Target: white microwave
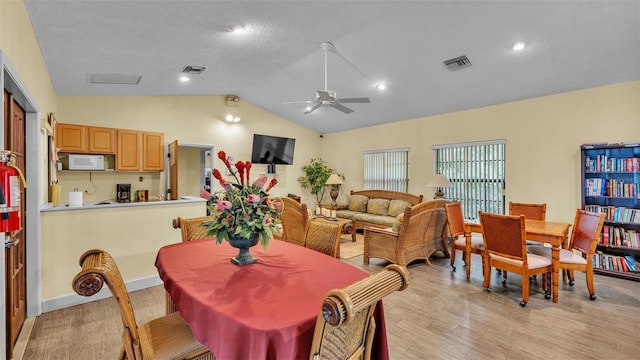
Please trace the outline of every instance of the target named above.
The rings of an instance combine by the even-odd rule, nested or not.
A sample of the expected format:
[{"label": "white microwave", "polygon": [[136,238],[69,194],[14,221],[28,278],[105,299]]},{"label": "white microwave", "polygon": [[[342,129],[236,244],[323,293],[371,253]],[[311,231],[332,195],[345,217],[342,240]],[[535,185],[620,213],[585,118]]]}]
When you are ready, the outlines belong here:
[{"label": "white microwave", "polygon": [[68,166],[69,170],[104,170],[105,168],[103,155],[94,155],[72,154],[68,155],[69,160],[69,164]]}]

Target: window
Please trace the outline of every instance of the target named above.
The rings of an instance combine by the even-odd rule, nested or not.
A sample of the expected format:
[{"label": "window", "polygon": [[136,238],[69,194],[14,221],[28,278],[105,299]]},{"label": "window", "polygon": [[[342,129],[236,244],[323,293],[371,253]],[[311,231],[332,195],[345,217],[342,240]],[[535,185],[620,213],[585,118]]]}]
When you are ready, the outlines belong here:
[{"label": "window", "polygon": [[505,179],[505,140],[494,140],[494,141],[438,145],[433,146],[434,154],[434,161],[436,172],[446,176],[454,186],[445,190],[447,198],[461,202],[465,219],[470,220],[478,219],[478,210],[482,211],[503,214],[505,213],[505,201],[504,197]]},{"label": "window", "polygon": [[402,192],[406,192],[408,187],[408,148],[395,149],[368,151],[364,152],[364,190],[376,189]]}]

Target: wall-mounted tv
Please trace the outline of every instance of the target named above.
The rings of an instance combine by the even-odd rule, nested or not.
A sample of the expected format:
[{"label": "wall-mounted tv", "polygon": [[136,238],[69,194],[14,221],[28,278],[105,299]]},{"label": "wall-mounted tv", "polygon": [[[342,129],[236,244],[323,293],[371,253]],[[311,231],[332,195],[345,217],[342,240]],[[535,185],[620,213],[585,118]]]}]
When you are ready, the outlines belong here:
[{"label": "wall-mounted tv", "polygon": [[292,165],[295,145],[295,139],[258,134],[254,134],[252,151],[251,162],[255,164],[268,164],[270,173],[275,172],[275,164]]}]

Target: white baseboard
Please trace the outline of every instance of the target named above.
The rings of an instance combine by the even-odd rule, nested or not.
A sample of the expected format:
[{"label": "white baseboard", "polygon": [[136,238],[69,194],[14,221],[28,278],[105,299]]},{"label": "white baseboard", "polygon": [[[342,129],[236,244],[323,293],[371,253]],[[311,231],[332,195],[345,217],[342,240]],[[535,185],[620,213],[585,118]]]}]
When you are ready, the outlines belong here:
[{"label": "white baseboard", "polygon": [[[47,299],[42,301],[42,312],[44,313],[82,304],[107,298],[112,296],[106,284],[96,295],[89,297],[84,297],[75,293],[54,298]],[[163,284],[158,275],[134,280],[126,282],[126,287],[129,292],[135,291]]]}]

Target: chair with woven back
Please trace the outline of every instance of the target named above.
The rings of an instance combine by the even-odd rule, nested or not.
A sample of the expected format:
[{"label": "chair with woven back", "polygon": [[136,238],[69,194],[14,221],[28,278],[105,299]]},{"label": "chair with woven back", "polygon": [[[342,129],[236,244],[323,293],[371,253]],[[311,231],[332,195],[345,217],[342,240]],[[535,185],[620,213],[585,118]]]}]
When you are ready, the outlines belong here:
[{"label": "chair with woven back", "polygon": [[279,198],[282,202],[283,207],[280,216],[282,227],[282,240],[303,246],[305,242],[306,228],[309,216],[306,204],[297,201],[288,197]]},{"label": "chair with woven back", "polygon": [[[573,227],[568,249],[560,249],[559,264],[560,269],[568,270],[569,280],[569,286],[574,286],[574,270],[578,270],[586,272],[586,279],[587,287],[591,301],[596,299],[593,281],[593,258],[599,237],[603,227],[605,217],[605,213],[593,213],[578,209],[575,216]],[[528,247],[529,253],[551,258],[551,249],[544,246],[533,245]]]},{"label": "chair with woven back", "polygon": [[336,222],[332,222],[324,219],[312,218],[307,223],[304,243],[304,247],[326,254],[333,257],[337,257],[342,230],[344,223]]},{"label": "chair with woven back", "polygon": [[450,264],[454,272],[456,270],[455,263],[455,256],[456,250],[461,250],[464,260],[467,280],[470,280],[471,258],[472,253],[481,255],[484,248],[483,240],[479,237],[465,236],[464,219],[461,203],[460,202],[446,203],[445,207],[450,237],[451,235],[451,245]]},{"label": "chair with woven back", "polygon": [[207,230],[206,227],[202,226],[202,222],[209,221],[212,219],[210,216],[203,216],[205,217],[186,218],[178,217],[172,220],[172,225],[174,229],[181,229],[182,241],[185,242],[193,240],[207,238],[206,234]]},{"label": "chair with woven back", "polygon": [[446,226],[447,222],[445,210],[441,208],[435,208],[429,202],[422,202],[405,209],[402,223],[397,233],[391,229],[382,229],[366,226],[364,230],[364,245],[363,264],[369,264],[369,258],[379,258],[404,266],[416,260],[424,260],[427,264],[431,265],[429,258],[437,250],[435,242],[442,242],[442,238],[446,233]]},{"label": "chair with woven back", "polygon": [[[551,280],[552,264],[550,258],[533,254],[527,254],[525,223],[525,215],[513,216],[488,213],[479,211],[482,228],[484,245],[483,260],[484,288],[490,292],[491,268],[493,267],[522,275],[522,297],[521,306],[525,307],[529,299],[529,289],[530,285],[528,280],[531,275],[544,274],[543,281],[543,287],[546,299],[551,298]],[[501,283],[506,287],[506,278]]]},{"label": "chair with woven back", "polygon": [[373,340],[376,327],[374,312],[379,301],[386,296],[396,291],[401,291],[407,288],[410,280],[409,272],[404,267],[392,263],[381,271],[341,289],[335,289],[328,292],[323,303],[316,322],[309,360],[358,359],[367,360],[371,358]]},{"label": "chair with woven back", "polygon": [[73,278],[72,286],[75,292],[82,296],[91,296],[99,292],[106,283],[114,298],[117,302],[124,327],[123,338],[123,347],[119,359],[137,360],[142,359],[185,359],[214,360],[213,354],[195,339],[188,324],[183,320],[177,312],[152,320],[139,327],[136,321],[132,305],[123,279],[115,261],[109,253],[103,250],[93,249],[86,252],[80,256],[81,271]]}]

